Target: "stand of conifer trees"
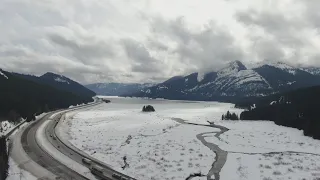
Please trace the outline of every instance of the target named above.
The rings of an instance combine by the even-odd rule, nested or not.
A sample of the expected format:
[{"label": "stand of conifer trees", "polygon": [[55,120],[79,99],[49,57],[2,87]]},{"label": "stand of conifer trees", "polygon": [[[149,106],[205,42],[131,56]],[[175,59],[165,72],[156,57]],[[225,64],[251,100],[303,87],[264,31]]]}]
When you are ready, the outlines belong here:
[{"label": "stand of conifer trees", "polygon": [[9,167],[8,162],[8,158],[7,145],[5,136],[1,136],[0,139],[0,179],[3,180],[7,178],[8,174],[8,169]]},{"label": "stand of conifer trees", "polygon": [[222,120],[239,120],[239,117],[234,113],[230,113],[230,111],[226,111],[228,112],[224,115],[222,115]]}]

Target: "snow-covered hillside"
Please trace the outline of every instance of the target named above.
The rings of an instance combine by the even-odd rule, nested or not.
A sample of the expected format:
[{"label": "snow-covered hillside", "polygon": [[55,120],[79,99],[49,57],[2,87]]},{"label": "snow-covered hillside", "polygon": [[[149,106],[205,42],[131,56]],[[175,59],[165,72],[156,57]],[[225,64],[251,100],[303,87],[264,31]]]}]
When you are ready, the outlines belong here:
[{"label": "snow-covered hillside", "polygon": [[218,76],[213,82],[208,82],[199,86],[199,88],[194,90],[199,90],[203,92],[206,91],[221,93],[221,95],[228,95],[232,96],[239,92],[247,92],[251,96],[260,93],[256,91],[259,91],[271,88],[267,81],[255,71],[247,69],[241,62],[237,61],[231,63],[225,68],[217,72]]},{"label": "snow-covered hillside", "polygon": [[296,74],[297,70],[299,70],[299,68],[295,68],[287,64],[280,62],[266,61],[268,62],[259,63],[255,65],[254,64],[254,68],[259,68],[263,66],[269,66],[280,69],[294,75]]}]

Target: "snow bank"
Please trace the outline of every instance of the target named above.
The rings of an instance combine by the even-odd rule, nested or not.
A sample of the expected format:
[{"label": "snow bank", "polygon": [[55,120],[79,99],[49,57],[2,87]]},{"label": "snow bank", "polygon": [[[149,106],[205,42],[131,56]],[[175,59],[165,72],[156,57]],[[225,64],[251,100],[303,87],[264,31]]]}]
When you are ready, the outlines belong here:
[{"label": "snow bank", "polygon": [[11,158],[9,158],[9,163],[8,178],[5,180],[37,180],[37,178],[33,176],[33,175],[26,171],[18,167],[18,163],[17,165],[16,162]]},{"label": "snow bank", "polygon": [[0,136],[4,136],[5,135],[12,130],[15,126],[14,124],[8,121],[3,121],[1,122],[0,123]]},{"label": "snow bank", "polygon": [[69,168],[90,179],[96,179],[90,172],[90,170],[86,167],[76,162],[67,156],[63,154],[52,145],[46,138],[45,131],[46,127],[50,121],[45,121],[38,129],[36,133],[36,138],[37,144],[51,156],[55,159],[62,163]]},{"label": "snow bank", "polygon": [[[23,131],[24,130],[19,130],[21,131],[16,131],[17,133],[12,135],[15,135],[11,137],[13,139],[11,153],[10,151],[10,156],[19,167],[20,168],[32,173],[32,174],[38,178],[43,178],[54,179],[57,177],[49,171],[45,169],[41,166],[39,165],[35,162],[31,160],[24,150],[21,143],[21,138]],[[21,171],[16,169],[18,167],[10,167],[9,166],[9,171],[16,173],[17,171]],[[27,124],[28,123],[24,123],[21,127],[21,129],[25,129]],[[16,178],[16,177],[15,174],[10,174],[15,177],[12,178]],[[32,122],[30,123],[34,123],[36,122]],[[10,170],[12,168],[14,169]],[[31,176],[26,176],[29,177]]]}]

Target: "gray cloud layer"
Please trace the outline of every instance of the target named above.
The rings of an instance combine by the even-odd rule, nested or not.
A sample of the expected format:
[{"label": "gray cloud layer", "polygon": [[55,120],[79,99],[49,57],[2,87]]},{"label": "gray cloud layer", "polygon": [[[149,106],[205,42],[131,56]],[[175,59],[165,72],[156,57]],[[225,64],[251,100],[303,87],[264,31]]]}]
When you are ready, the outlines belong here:
[{"label": "gray cloud layer", "polygon": [[[282,2],[274,0],[266,2],[253,0],[244,2],[239,0],[210,2],[208,5],[201,0],[195,5],[191,0],[179,1],[173,3],[160,0],[139,0],[134,2],[105,0],[101,1],[94,0],[90,1],[52,1],[2,0],[0,4],[0,61],[1,67],[7,70],[38,75],[50,71],[63,74],[83,83],[102,82],[140,82],[161,81],[172,76],[191,73],[197,71],[205,72],[215,70],[219,68],[229,61],[240,60],[247,64],[268,60],[285,62],[295,66],[320,66],[319,56],[320,40],[319,36],[320,18],[317,8],[320,4],[317,0],[293,0]],[[199,8],[188,8],[194,6],[199,6]],[[207,7],[213,8],[210,12]]]},{"label": "gray cloud layer", "polygon": [[185,63],[191,66],[196,66],[196,69],[201,69],[207,71],[216,69],[216,67],[221,67],[224,61],[232,61],[243,58],[242,50],[235,44],[233,36],[226,30],[224,30],[220,27],[217,26],[214,22],[210,22],[201,30],[194,32],[190,30],[185,26],[185,22],[183,18],[179,18],[173,21],[168,22],[158,18],[156,18],[152,23],[152,28],[154,33],[158,33],[163,36],[167,36],[177,44],[171,53],[175,53],[179,55],[180,61]]}]

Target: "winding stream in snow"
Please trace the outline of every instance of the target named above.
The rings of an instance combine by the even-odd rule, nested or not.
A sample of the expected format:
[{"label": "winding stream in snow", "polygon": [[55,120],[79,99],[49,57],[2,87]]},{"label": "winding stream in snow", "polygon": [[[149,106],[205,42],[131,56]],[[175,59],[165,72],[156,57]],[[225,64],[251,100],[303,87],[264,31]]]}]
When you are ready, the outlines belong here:
[{"label": "winding stream in snow", "polygon": [[201,142],[216,154],[215,160],[212,166],[207,175],[207,180],[212,180],[212,176],[214,176],[214,180],[220,180],[220,172],[225,163],[226,163],[227,157],[228,152],[223,150],[217,145],[213,143],[209,142],[206,141],[205,138],[207,134],[211,134],[215,133],[215,138],[216,136],[219,140],[220,139],[220,135],[224,133],[229,130],[229,129],[223,126],[213,124],[215,123],[210,123],[210,125],[200,124],[193,123],[189,123],[182,119],[178,118],[173,118],[171,119],[179,123],[184,124],[192,125],[203,126],[209,127],[216,128],[220,129],[220,132],[207,132],[201,133],[196,136]]}]

